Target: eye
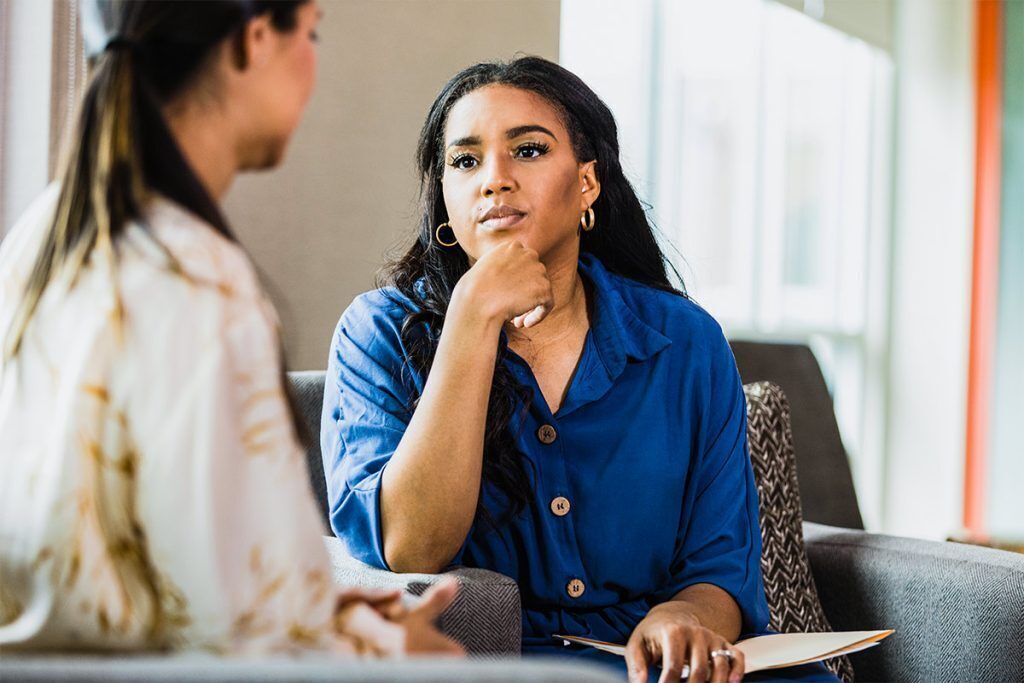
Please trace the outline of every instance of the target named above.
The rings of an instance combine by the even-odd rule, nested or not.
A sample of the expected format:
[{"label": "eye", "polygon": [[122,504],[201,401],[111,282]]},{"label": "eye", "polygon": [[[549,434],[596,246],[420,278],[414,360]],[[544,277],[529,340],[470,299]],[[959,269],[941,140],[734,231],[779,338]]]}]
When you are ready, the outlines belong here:
[{"label": "eye", "polygon": [[317,31],[313,30],[311,30],[309,34],[309,37],[312,42],[317,43],[320,41],[320,37]]},{"label": "eye", "polygon": [[550,149],[549,145],[543,143],[533,142],[529,142],[519,146],[515,151],[517,157],[528,159],[535,159],[547,154]]},{"label": "eye", "polygon": [[449,162],[449,165],[459,170],[468,170],[476,166],[477,160],[470,154],[463,153],[463,154],[454,155]]}]

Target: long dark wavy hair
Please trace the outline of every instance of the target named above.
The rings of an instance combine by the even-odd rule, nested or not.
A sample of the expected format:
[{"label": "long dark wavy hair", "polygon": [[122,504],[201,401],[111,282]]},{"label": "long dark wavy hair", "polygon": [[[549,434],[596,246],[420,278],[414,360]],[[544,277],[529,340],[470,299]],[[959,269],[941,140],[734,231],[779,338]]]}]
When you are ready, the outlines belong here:
[{"label": "long dark wavy hair", "polygon": [[[58,273],[66,273],[73,283],[95,249],[107,253],[112,268],[116,268],[115,245],[131,221],[141,221],[146,204],[155,192],[162,194],[205,221],[214,230],[232,242],[237,242],[220,210],[183,156],[162,114],[162,107],[197,83],[216,48],[225,41],[240,35],[248,19],[267,14],[276,30],[287,33],[297,27],[297,11],[307,0],[87,0],[83,2],[83,32],[89,54],[90,77],[80,108],[77,124],[63,156],[56,212],[31,271],[4,344],[3,358],[6,363],[18,355],[26,329],[47,287]],[[306,434],[293,408],[293,423],[300,437]],[[117,323],[122,325],[123,313],[117,300]],[[172,257],[171,268],[178,269]]]},{"label": "long dark wavy hair", "polygon": [[[431,106],[419,138],[416,160],[421,177],[420,196],[421,212],[416,243],[401,258],[387,266],[380,279],[381,288],[390,285],[413,303],[407,309],[400,336],[407,351],[406,364],[425,377],[431,367],[454,287],[470,266],[462,248],[443,248],[434,241],[435,227],[449,220],[440,184],[444,169],[444,134],[449,111],[460,98],[483,86],[498,84],[518,88],[541,96],[559,112],[568,131],[577,162],[594,161],[601,191],[593,206],[596,216],[596,229],[581,232],[580,250],[595,255],[608,271],[654,288],[686,296],[683,281],[660,247],[644,208],[621,168],[616,124],[608,107],[580,78],[555,63],[536,57],[521,57],[508,62],[479,63],[456,74],[443,88]],[[517,382],[504,362],[509,352],[503,335],[499,348],[488,405],[483,458],[483,476],[506,500],[505,513],[520,513],[530,499],[529,483],[515,439],[518,426],[513,424],[519,411],[530,404],[530,391]],[[495,522],[492,512],[482,509],[482,495],[477,515]],[[678,289],[669,282],[669,270],[676,276]]]}]

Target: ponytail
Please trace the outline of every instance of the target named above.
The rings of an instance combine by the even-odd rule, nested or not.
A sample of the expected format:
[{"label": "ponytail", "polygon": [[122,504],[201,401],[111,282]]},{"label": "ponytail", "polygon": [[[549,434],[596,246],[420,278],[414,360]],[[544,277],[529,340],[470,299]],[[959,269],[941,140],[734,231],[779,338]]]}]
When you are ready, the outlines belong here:
[{"label": "ponytail", "polygon": [[[93,72],[81,105],[78,120],[59,173],[60,189],[55,213],[30,273],[1,352],[5,363],[17,357],[28,325],[49,285],[58,278],[72,286],[92,254],[100,253],[113,277],[116,266],[115,246],[129,223],[139,221],[151,195],[157,192],[195,215],[228,240],[236,241],[220,209],[187,162],[163,116],[162,107],[193,84],[215,48],[239,32],[251,17],[268,14],[275,29],[289,32],[297,26],[296,10],[308,0],[93,0],[83,5],[83,35]],[[296,435],[306,443],[311,439],[289,391],[282,360],[281,383],[291,411]],[[123,306],[112,276],[117,330],[123,330]],[[174,257],[164,249],[172,269],[180,269]]]},{"label": "ponytail", "polygon": [[[18,355],[26,328],[49,283],[59,276],[70,284],[76,280],[90,254],[96,249],[104,255],[111,268],[114,264],[113,245],[128,222],[139,217],[146,193],[138,134],[137,107],[138,91],[133,52],[128,49],[113,49],[106,52],[99,62],[84,97],[76,130],[59,174],[60,190],[54,217],[30,274],[4,346],[4,361]],[[118,299],[116,311],[120,322],[121,307]]]},{"label": "ponytail", "polygon": [[[151,194],[157,192],[193,213],[230,241],[236,241],[217,205],[181,153],[164,118],[162,106],[193,84],[214,48],[240,30],[251,17],[268,13],[275,28],[287,32],[296,26],[296,11],[306,0],[93,0],[83,3],[83,36],[93,72],[80,108],[79,117],[59,173],[60,190],[55,214],[32,269],[2,348],[4,363],[17,356],[27,327],[49,284],[58,276],[72,285],[93,252],[104,255],[111,269],[115,268],[114,247],[128,223],[139,220]],[[123,322],[120,298],[114,293],[119,325]]]}]

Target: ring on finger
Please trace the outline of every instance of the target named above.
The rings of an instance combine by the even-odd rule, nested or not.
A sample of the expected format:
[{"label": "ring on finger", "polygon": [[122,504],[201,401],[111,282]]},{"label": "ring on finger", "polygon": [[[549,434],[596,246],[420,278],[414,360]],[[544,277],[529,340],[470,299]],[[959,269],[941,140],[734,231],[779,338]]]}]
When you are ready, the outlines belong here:
[{"label": "ring on finger", "polygon": [[735,660],[735,652],[730,649],[717,649],[710,652],[710,657],[713,661],[717,657],[724,657],[731,661]]}]

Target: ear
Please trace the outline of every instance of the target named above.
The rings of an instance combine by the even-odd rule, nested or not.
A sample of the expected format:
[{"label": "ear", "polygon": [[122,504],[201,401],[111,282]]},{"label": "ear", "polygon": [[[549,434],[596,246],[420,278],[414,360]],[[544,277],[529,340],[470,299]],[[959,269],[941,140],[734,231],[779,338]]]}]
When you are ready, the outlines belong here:
[{"label": "ear", "polygon": [[579,182],[581,189],[581,198],[580,209],[581,213],[585,211],[593,205],[600,195],[601,187],[596,171],[596,159],[579,165]]},{"label": "ear", "polygon": [[249,68],[259,68],[266,64],[272,57],[276,34],[271,22],[269,13],[265,13],[248,20],[238,37],[236,57],[236,66],[241,70]]}]

